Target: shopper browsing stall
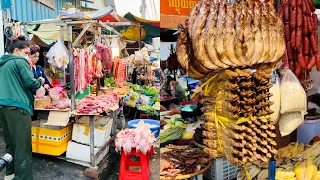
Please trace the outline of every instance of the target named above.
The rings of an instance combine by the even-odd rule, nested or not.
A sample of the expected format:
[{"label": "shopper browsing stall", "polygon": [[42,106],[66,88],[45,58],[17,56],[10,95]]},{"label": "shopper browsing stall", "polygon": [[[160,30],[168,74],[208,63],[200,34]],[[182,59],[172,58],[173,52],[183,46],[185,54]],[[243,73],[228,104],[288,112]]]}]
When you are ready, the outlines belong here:
[{"label": "shopper browsing stall", "polygon": [[34,97],[32,93],[38,89],[46,81],[41,77],[35,79],[31,70],[27,59],[30,52],[29,45],[25,39],[21,38],[13,41],[7,50],[9,54],[7,55],[3,55],[0,59],[0,81],[1,87],[0,96],[0,123],[3,129],[6,146],[6,153],[13,155],[14,162],[10,164],[6,170],[6,175],[5,179],[26,180],[33,180],[32,167],[32,155],[31,132],[31,115],[33,115]]},{"label": "shopper browsing stall", "polygon": [[40,47],[37,45],[33,45],[31,46],[30,47],[30,51],[29,62],[33,72],[34,76],[34,78],[38,78],[41,77],[45,79],[44,89],[45,88],[47,91],[50,87],[50,83],[51,84],[46,75],[42,67],[38,65],[37,64],[37,63],[39,59],[39,55]]}]

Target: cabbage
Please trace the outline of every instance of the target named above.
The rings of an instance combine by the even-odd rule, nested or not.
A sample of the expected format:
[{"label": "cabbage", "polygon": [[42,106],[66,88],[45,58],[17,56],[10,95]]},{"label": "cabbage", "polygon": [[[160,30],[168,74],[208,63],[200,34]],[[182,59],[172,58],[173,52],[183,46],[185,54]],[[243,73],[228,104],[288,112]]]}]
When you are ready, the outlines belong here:
[{"label": "cabbage", "polygon": [[175,124],[175,126],[178,126],[184,128],[186,127],[186,123],[185,125],[182,121],[177,121]]},{"label": "cabbage", "polygon": [[163,126],[163,130],[166,130],[171,128],[171,124],[167,124]]}]

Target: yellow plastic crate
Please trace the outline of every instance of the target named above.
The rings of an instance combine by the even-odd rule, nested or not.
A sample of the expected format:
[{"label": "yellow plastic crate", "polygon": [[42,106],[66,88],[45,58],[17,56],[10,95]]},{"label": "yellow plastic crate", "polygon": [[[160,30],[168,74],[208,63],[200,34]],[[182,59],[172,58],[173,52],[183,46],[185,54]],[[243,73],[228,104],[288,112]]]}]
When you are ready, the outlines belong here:
[{"label": "yellow plastic crate", "polygon": [[65,152],[66,152],[68,143],[71,139],[72,131],[72,125],[70,125],[60,130],[53,130],[44,128],[36,127],[32,127],[32,150],[34,153],[47,154],[45,155],[59,156]]}]

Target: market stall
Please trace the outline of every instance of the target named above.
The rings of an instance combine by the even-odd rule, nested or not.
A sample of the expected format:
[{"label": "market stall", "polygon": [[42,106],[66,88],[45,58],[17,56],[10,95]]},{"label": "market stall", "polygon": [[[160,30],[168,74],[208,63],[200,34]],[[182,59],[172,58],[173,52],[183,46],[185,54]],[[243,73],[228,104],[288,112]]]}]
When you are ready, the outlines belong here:
[{"label": "market stall", "polygon": [[[278,149],[281,141],[280,137],[290,136],[300,125],[304,123],[307,112],[307,97],[306,93],[310,88],[311,82],[309,76],[311,69],[315,72],[318,65],[318,47],[317,36],[318,20],[314,12],[315,8],[312,1],[282,1],[279,11],[277,12],[273,1],[237,1],[233,3],[229,1],[209,1],[203,0],[198,3],[191,10],[186,24],[179,26],[176,49],[177,59],[181,67],[188,77],[202,81],[191,98],[195,98],[195,104],[185,106],[181,103],[165,114],[175,116],[163,119],[162,126],[162,142],[173,140],[169,144],[179,145],[182,139],[190,141],[213,159],[213,165],[204,175],[209,179],[244,179],[316,179],[318,170],[317,159],[318,154],[311,155],[318,143],[308,145],[295,143],[284,149]],[[170,155],[171,159],[161,158],[161,178],[178,178],[182,175],[189,175],[193,172],[184,172],[186,167],[194,164],[187,159]],[[190,122],[187,110],[192,112],[191,117],[197,119],[201,125],[194,130],[192,139],[188,137],[186,125],[191,125],[194,121]],[[200,170],[206,167],[199,160],[196,164]],[[320,134],[314,133],[307,141]],[[180,151],[182,147],[178,145],[174,149]],[[241,174],[237,175],[242,168]],[[175,4],[170,0],[171,5]]]},{"label": "market stall", "polygon": [[[52,46],[47,55],[48,61],[51,65],[58,69],[62,69],[64,77],[62,83],[49,90],[49,96],[44,96],[46,92],[41,89],[37,91],[36,106],[35,110],[39,112],[39,120],[33,123],[34,126],[32,130],[33,152],[57,156],[68,161],[92,168],[90,170],[99,171],[98,165],[108,152],[111,142],[113,142],[118,127],[123,128],[125,125],[122,108],[123,103],[123,99],[130,90],[129,86],[123,86],[127,76],[127,66],[126,59],[119,59],[119,48],[108,46],[123,35],[110,26],[109,22],[105,22],[98,20],[82,20],[64,17],[60,19],[29,22],[21,23],[26,26],[41,24],[41,25],[52,24],[60,28],[60,37],[66,36],[68,43],[68,48],[64,47],[63,38],[59,38],[57,42]],[[100,89],[100,79],[104,76],[103,72],[113,73],[115,79],[116,87],[111,89]],[[94,35],[92,45],[87,48],[82,47],[83,36],[87,36],[87,31]],[[106,19],[114,18],[113,25],[131,26],[136,24],[128,22],[121,23],[112,15],[106,15]],[[110,40],[101,36],[105,29],[115,34]],[[77,37],[74,37],[73,27],[82,28]],[[93,84],[97,84],[96,91],[94,96],[91,86]],[[71,93],[69,98],[66,88],[70,88]],[[103,38],[109,44],[105,45],[101,43]],[[59,156],[67,150],[66,157]],[[68,68],[70,78],[67,78],[67,70]]]}]

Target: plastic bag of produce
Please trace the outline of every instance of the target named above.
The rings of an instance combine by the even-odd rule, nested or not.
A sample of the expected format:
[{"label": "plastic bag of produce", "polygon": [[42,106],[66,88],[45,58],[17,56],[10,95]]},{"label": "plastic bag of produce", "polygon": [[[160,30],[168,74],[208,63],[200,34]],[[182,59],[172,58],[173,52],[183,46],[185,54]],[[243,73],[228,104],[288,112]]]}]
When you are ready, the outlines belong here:
[{"label": "plastic bag of produce", "polygon": [[281,106],[280,113],[283,114],[289,112],[296,112],[301,111],[306,112],[307,106],[306,92],[304,90],[302,86],[297,78],[292,72],[292,71],[288,69],[289,70],[284,70],[283,75],[281,81],[280,89],[281,95]]},{"label": "plastic bag of produce", "polygon": [[56,67],[60,68],[64,66],[66,69],[69,62],[69,54],[67,50],[62,41],[61,41],[59,37],[58,40],[50,49],[48,53],[47,52],[48,63]]},{"label": "plastic bag of produce", "polygon": [[280,117],[280,99],[281,101],[280,92],[280,82],[278,74],[275,72],[273,73],[273,77],[271,81],[271,82],[273,86],[271,87],[269,91],[274,95],[270,97],[270,102],[271,100],[274,104],[270,106],[270,109],[274,111],[273,115],[272,113],[271,115],[271,119],[274,125],[275,124],[278,122],[278,121]]},{"label": "plastic bag of produce", "polygon": [[279,128],[281,136],[285,136],[290,134],[295,130],[303,123],[304,119],[304,112],[291,112],[289,113],[281,114],[279,121]]},{"label": "plastic bag of produce", "polygon": [[42,85],[36,92],[36,98],[40,99],[44,97],[46,91],[44,87]]}]

